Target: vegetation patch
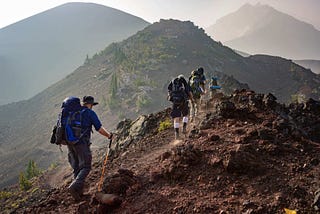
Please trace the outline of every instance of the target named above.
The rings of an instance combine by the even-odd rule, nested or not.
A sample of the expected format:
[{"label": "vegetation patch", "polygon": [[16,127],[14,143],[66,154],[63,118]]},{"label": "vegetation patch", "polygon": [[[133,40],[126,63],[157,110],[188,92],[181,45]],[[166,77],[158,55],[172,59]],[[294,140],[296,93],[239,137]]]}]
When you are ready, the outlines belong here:
[{"label": "vegetation patch", "polygon": [[19,180],[19,186],[21,190],[25,191],[29,190],[32,186],[32,184],[30,180],[31,179],[41,174],[42,172],[37,166],[35,162],[32,160],[31,159],[28,163],[28,165],[25,173],[21,172],[20,171]]},{"label": "vegetation patch", "polygon": [[167,119],[165,120],[161,122],[160,122],[159,126],[158,131],[161,132],[171,127],[172,125],[172,123],[170,119],[169,118],[165,118]]},{"label": "vegetation patch", "polygon": [[136,102],[136,106],[138,110],[140,110],[144,107],[148,106],[151,102],[151,101],[147,96],[141,95],[143,96],[138,96],[138,98]]},{"label": "vegetation patch", "polygon": [[9,198],[14,195],[12,192],[4,191],[0,191],[0,200]]}]

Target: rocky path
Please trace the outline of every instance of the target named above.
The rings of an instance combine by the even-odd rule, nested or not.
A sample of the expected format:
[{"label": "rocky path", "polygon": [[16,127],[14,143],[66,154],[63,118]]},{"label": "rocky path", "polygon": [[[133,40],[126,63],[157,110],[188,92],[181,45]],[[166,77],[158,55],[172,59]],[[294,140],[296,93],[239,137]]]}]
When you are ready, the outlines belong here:
[{"label": "rocky path", "polygon": [[200,112],[197,119],[191,124],[187,137],[179,141],[174,141],[173,128],[158,132],[159,123],[169,117],[170,110],[166,110],[153,115],[144,116],[133,122],[128,121],[119,125],[118,130],[121,136],[118,142],[120,148],[111,155],[103,188],[103,193],[110,193],[119,195],[123,201],[120,205],[111,207],[97,203],[93,198],[99,178],[105,148],[94,152],[94,159],[93,168],[88,178],[88,186],[86,190],[86,195],[80,203],[75,203],[65,190],[66,186],[71,180],[64,170],[51,178],[64,177],[66,183],[61,182],[61,186],[54,189],[43,186],[43,191],[35,191],[21,197],[7,199],[6,204],[25,197],[29,198],[12,211],[22,213],[51,213],[55,212],[74,213],[223,213],[280,213],[284,213],[284,207],[302,213],[317,213],[312,205],[316,190],[320,187],[319,171],[319,134],[320,128],[318,103],[307,103],[303,106],[294,105],[287,107],[279,104],[269,95],[256,94],[250,91],[236,92],[232,97],[217,100],[209,106],[209,110]]}]

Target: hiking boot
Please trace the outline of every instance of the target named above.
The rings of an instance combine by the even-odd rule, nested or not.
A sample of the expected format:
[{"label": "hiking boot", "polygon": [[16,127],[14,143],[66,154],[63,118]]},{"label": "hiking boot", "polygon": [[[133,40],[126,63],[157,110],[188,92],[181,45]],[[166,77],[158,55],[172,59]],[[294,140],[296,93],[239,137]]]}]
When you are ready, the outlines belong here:
[{"label": "hiking boot", "polygon": [[75,200],[76,201],[80,201],[81,199],[81,194],[78,190],[73,187],[69,187],[68,190],[68,191]]},{"label": "hiking boot", "polygon": [[187,133],[186,129],[187,123],[183,123],[183,129],[182,133],[185,134]]},{"label": "hiking boot", "polygon": [[175,129],[175,138],[176,140],[179,139],[179,129]]},{"label": "hiking boot", "polygon": [[179,132],[175,132],[175,139],[178,140],[179,138]]}]

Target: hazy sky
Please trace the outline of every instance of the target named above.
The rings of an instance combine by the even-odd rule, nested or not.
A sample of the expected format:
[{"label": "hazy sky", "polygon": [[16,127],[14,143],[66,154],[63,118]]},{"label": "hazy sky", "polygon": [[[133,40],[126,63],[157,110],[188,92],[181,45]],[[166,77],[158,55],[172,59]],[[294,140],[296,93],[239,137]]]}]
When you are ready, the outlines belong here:
[{"label": "hazy sky", "polygon": [[[246,2],[255,3],[259,2],[270,5],[281,11],[285,12],[311,24],[320,29],[320,0],[92,0],[82,1],[84,0],[79,0],[76,2],[92,2],[105,5],[111,7],[124,11],[142,18],[151,23],[157,21],[161,18],[173,18],[183,20],[190,20],[202,27],[206,27],[215,23],[216,19],[236,10]],[[0,28],[4,27],[18,21],[70,1],[64,0],[0,0]]]}]

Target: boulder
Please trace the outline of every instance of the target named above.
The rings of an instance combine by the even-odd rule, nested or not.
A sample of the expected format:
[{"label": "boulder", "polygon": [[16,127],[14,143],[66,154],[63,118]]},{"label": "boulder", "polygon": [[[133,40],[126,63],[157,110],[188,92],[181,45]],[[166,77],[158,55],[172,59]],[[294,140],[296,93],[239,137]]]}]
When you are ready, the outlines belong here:
[{"label": "boulder", "polygon": [[242,175],[244,175],[255,176],[264,174],[266,169],[265,163],[261,160],[261,156],[260,152],[256,149],[256,147],[250,144],[238,144],[234,146],[234,149],[229,152],[229,156],[228,154],[223,161],[223,164],[228,173],[234,173]]}]

